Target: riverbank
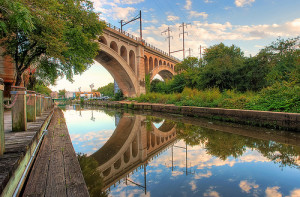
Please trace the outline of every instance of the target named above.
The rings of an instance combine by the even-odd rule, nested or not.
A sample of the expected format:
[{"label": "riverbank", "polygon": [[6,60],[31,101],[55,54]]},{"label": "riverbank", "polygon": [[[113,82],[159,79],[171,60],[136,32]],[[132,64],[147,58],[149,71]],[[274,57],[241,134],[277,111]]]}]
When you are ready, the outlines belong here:
[{"label": "riverbank", "polygon": [[71,141],[63,113],[60,108],[55,108],[54,111],[53,117],[48,128],[48,132],[44,139],[25,188],[23,196],[70,196],[74,197],[79,196],[89,196],[88,190],[83,177],[78,160]]},{"label": "riverbank", "polygon": [[201,117],[219,120],[238,123],[275,129],[280,129],[300,132],[300,113],[271,112],[267,111],[246,110],[234,109],[212,108],[203,107],[185,106],[176,106],[172,104],[164,104],[144,103],[132,102],[128,101],[112,102],[106,102],[100,101],[94,100],[96,101],[85,101],[85,104],[95,105],[102,106],[118,108],[128,108],[138,110],[150,110],[156,112],[162,112],[174,114],[177,114],[194,117]]}]

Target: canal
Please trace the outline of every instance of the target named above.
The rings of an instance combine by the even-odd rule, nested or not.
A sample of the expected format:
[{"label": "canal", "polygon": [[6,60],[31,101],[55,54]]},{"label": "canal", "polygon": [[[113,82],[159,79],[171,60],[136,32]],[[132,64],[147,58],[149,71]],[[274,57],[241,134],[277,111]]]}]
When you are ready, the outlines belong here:
[{"label": "canal", "polygon": [[[76,105],[63,107],[65,117],[75,152],[85,156],[85,166],[92,166],[88,161],[97,166],[91,170],[82,170],[89,179],[87,183],[91,196],[96,196],[98,186],[110,196],[237,196],[300,196],[300,134],[283,131],[276,131],[267,129],[220,122],[204,119],[189,118],[176,115],[160,114],[155,114],[148,112],[117,111],[110,109],[83,107]],[[98,171],[103,178],[98,179],[90,175]]]}]

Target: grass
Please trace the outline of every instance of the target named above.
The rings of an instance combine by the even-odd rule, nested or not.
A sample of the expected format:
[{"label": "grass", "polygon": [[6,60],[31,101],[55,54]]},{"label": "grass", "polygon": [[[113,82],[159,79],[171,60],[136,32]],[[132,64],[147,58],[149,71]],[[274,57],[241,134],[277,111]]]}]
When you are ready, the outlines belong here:
[{"label": "grass", "polygon": [[152,92],[133,99],[139,102],[161,103],[164,104],[174,104],[178,106],[187,106],[210,107],[214,108],[214,107],[230,109],[246,109],[253,110],[270,111],[287,112],[300,113],[300,88],[299,84],[291,83],[278,83],[266,88],[259,92],[247,92],[243,93],[232,90],[226,90],[222,92],[217,88],[213,88],[204,90],[199,90],[195,89],[185,88],[182,93],[165,94]]}]

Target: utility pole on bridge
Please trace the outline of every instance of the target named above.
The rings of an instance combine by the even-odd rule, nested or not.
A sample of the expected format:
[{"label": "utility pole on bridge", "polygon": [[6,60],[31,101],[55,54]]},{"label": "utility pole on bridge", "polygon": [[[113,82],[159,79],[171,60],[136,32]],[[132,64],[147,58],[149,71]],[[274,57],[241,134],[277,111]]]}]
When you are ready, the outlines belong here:
[{"label": "utility pole on bridge", "polygon": [[182,25],[179,26],[179,30],[182,26],[182,30],[183,30],[181,34],[180,32],[179,36],[179,38],[182,33],[183,36],[183,60],[185,57],[185,44],[184,46],[185,40],[185,34],[189,35],[188,34],[188,32],[185,32],[184,28],[185,30],[185,26],[187,29],[187,25],[191,25],[189,24],[185,24],[183,21]]},{"label": "utility pole on bridge", "polygon": [[169,44],[169,55],[170,57],[170,52],[171,54],[170,49],[170,39],[172,38],[173,40],[173,36],[170,36],[170,32],[172,32],[170,28],[168,26],[167,30],[166,30],[162,32],[161,33],[161,34],[168,33],[167,40],[168,38]]},{"label": "utility pole on bridge", "polygon": [[134,21],[139,19],[140,23],[140,38],[142,42],[142,16],[141,9],[139,13],[136,17],[135,17],[129,21],[127,22],[126,22],[123,20],[120,21],[121,25],[121,33],[123,33],[123,26],[124,26]]}]

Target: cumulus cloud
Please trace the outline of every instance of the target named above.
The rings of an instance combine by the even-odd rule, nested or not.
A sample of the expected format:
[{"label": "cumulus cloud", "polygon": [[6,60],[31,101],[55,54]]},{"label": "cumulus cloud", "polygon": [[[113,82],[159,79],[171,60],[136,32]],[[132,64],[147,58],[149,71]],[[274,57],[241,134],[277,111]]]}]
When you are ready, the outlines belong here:
[{"label": "cumulus cloud", "polygon": [[135,8],[131,7],[125,7],[127,8],[119,7],[114,7],[112,11],[113,14],[112,15],[114,19],[119,19],[128,20],[130,18],[131,14],[135,12],[136,10]]},{"label": "cumulus cloud", "polygon": [[243,192],[250,193],[251,190],[254,189],[258,188],[260,186],[254,183],[249,182],[245,180],[242,181],[240,181],[239,187],[241,188]]},{"label": "cumulus cloud", "polygon": [[254,0],[235,0],[235,5],[238,7],[242,7],[249,6],[256,1]]},{"label": "cumulus cloud", "polygon": [[197,189],[197,186],[195,182],[196,181],[192,181],[188,184],[191,186],[191,190],[194,191]]},{"label": "cumulus cloud", "polygon": [[266,192],[265,190],[266,196],[267,197],[282,197],[282,195],[278,190],[281,188],[277,186],[273,186],[275,187],[267,187]]},{"label": "cumulus cloud", "polygon": [[137,4],[145,1],[143,0],[116,0],[113,2],[120,4]]},{"label": "cumulus cloud", "polygon": [[192,18],[203,17],[205,20],[208,16],[209,15],[205,12],[202,12],[190,11],[189,13],[189,17]]},{"label": "cumulus cloud", "polygon": [[167,20],[170,21],[174,21],[179,20],[179,17],[177,16],[169,15],[168,17],[167,15]]},{"label": "cumulus cloud", "polygon": [[296,189],[292,191],[290,197],[299,197],[300,195],[300,189]]},{"label": "cumulus cloud", "polygon": [[185,9],[190,10],[192,5],[192,1],[190,0],[186,0],[186,5],[184,7]]},{"label": "cumulus cloud", "polygon": [[213,190],[214,188],[215,187],[210,187],[203,195],[203,196],[207,197],[205,196],[212,197],[220,197],[220,194],[218,192]]}]

